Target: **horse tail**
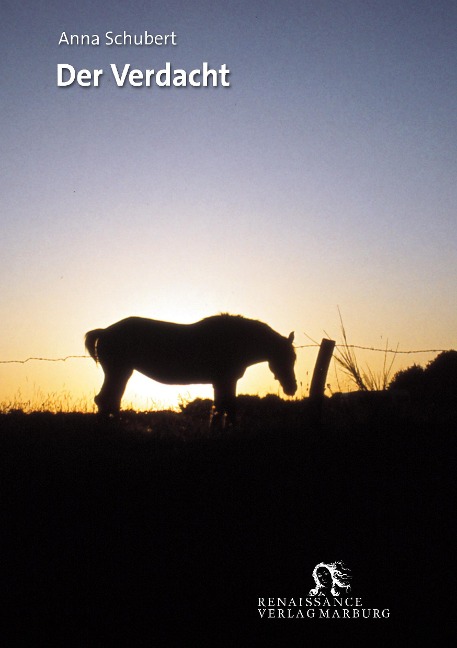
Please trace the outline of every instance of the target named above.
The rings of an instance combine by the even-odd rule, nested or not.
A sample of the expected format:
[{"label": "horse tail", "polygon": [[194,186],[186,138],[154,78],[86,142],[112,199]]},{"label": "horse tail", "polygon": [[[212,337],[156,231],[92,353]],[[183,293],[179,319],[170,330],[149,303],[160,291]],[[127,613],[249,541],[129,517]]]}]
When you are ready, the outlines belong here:
[{"label": "horse tail", "polygon": [[86,333],[85,338],[85,347],[88,352],[93,359],[98,363],[99,359],[97,351],[97,344],[100,337],[104,330],[105,329],[96,329],[90,331]]}]

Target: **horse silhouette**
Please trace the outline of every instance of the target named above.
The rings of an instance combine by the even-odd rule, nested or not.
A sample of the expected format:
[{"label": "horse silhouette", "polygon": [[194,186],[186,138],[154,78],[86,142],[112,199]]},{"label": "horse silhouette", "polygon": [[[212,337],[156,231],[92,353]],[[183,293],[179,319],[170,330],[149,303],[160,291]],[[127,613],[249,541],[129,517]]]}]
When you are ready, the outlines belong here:
[{"label": "horse silhouette", "polygon": [[294,395],[297,388],[294,367],[296,357],[293,345],[294,333],[285,338],[262,322],[238,316],[223,314],[206,318],[193,324],[181,324],[134,317],[124,319],[104,329],[96,329],[88,332],[85,337],[85,346],[92,358],[102,366],[105,375],[102,388],[94,400],[101,414],[115,414],[119,412],[121,401],[127,382],[135,370],[159,382],[169,384],[212,384],[214,389],[213,424],[226,420],[233,425],[236,417],[236,383],[244,374],[248,366],[265,361],[287,395]]}]

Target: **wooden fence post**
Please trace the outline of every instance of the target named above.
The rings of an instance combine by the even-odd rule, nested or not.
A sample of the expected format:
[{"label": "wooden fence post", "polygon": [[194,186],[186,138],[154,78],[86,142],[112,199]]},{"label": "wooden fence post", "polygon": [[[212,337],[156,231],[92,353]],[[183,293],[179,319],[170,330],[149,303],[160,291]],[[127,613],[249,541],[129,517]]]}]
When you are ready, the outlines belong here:
[{"label": "wooden fence post", "polygon": [[326,380],[329,366],[335,345],[335,341],[323,338],[321,343],[313,374],[310,389],[309,396],[312,400],[324,396]]}]

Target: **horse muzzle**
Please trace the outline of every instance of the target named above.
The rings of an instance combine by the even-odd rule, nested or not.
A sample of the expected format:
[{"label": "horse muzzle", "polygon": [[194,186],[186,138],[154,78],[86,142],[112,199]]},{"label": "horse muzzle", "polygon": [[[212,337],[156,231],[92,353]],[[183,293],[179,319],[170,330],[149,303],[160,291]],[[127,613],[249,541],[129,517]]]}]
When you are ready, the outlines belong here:
[{"label": "horse muzzle", "polygon": [[297,383],[295,382],[288,385],[284,386],[283,387],[284,393],[289,396],[294,396],[297,390]]}]

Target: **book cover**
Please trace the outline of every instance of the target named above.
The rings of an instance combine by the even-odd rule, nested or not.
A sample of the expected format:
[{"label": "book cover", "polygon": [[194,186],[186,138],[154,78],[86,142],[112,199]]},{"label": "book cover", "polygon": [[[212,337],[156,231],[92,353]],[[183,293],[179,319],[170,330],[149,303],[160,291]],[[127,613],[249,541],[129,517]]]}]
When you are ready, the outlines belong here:
[{"label": "book cover", "polygon": [[[393,646],[430,635],[437,647],[450,645],[453,629],[455,399],[456,271],[456,4],[447,0],[365,2],[360,0],[212,1],[92,0],[13,3],[7,0],[1,7],[1,317],[2,577],[5,619],[0,634],[4,646],[253,645],[301,646],[311,641]],[[318,395],[309,392],[322,337],[337,342],[332,363],[316,376]]]}]

